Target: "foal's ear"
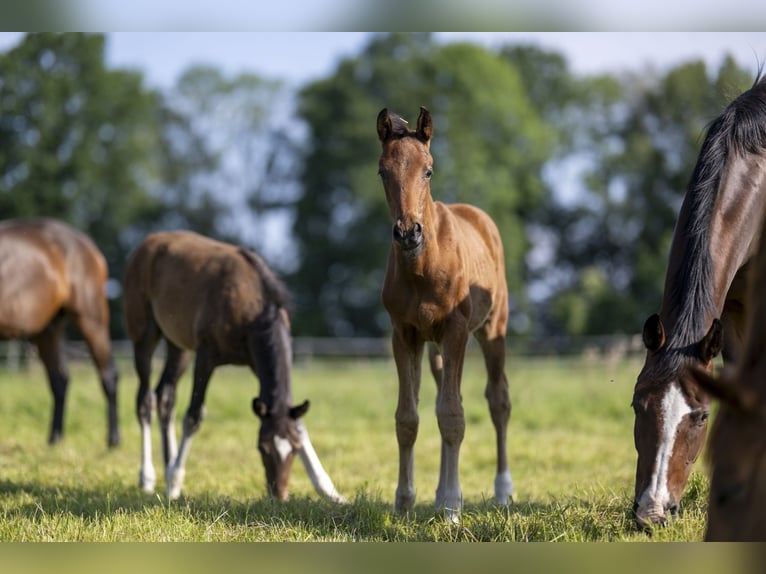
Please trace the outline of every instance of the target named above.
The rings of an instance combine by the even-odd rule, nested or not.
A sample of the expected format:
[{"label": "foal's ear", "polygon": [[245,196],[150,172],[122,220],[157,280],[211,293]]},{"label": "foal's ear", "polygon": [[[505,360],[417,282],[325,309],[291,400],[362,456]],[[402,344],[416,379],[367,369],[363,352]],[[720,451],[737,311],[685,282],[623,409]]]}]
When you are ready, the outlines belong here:
[{"label": "foal's ear", "polygon": [[761,407],[757,393],[752,388],[743,386],[735,382],[730,373],[715,377],[706,370],[697,365],[689,365],[686,372],[696,381],[699,386],[713,398],[719,400],[726,405],[744,413],[756,413]]},{"label": "foal's ear", "polygon": [[289,412],[290,417],[297,420],[299,418],[305,415],[309,408],[310,404],[308,400],[305,400],[302,404],[292,407]]},{"label": "foal's ear", "polygon": [[379,113],[377,119],[377,131],[380,142],[385,142],[391,137],[393,130],[392,120],[391,119],[387,108],[383,108]]},{"label": "foal's ear", "polygon": [[428,143],[432,137],[433,129],[433,123],[431,114],[429,110],[421,106],[420,109],[420,113],[417,122],[417,137],[424,143]]},{"label": "foal's ear", "polygon": [[658,314],[652,314],[646,321],[643,327],[642,337],[644,345],[649,351],[654,352],[660,349],[665,344],[666,340],[664,327]]},{"label": "foal's ear", "polygon": [[262,419],[266,416],[268,412],[268,408],[266,404],[257,397],[252,400],[252,409],[256,416]]},{"label": "foal's ear", "polygon": [[722,349],[723,337],[723,330],[721,321],[715,318],[708,332],[698,344],[698,357],[705,363],[707,363],[717,356]]}]

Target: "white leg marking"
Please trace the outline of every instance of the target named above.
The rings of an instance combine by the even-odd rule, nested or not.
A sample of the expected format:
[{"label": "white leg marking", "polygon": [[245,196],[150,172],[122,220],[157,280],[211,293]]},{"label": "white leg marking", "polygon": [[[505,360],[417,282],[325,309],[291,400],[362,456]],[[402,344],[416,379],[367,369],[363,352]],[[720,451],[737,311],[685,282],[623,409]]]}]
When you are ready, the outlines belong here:
[{"label": "white leg marking", "polygon": [[661,414],[663,418],[654,470],[647,488],[639,498],[638,503],[637,515],[649,518],[653,522],[665,516],[665,508],[670,501],[670,494],[667,487],[669,465],[672,454],[679,425],[685,415],[689,414],[691,410],[677,384],[672,382],[662,400],[661,407]]},{"label": "white leg marking", "polygon": [[166,495],[169,500],[174,500],[179,497],[182,489],[185,476],[185,465],[191,448],[192,437],[185,434],[182,437],[178,455],[175,460],[171,461],[166,470]]},{"label": "white leg marking", "polygon": [[337,491],[330,477],[323,467],[315,450],[314,449],[305,426],[301,422],[297,422],[300,433],[301,447],[297,452],[306,469],[308,475],[316,491],[322,496],[333,502],[343,504],[348,501],[341,495]]},{"label": "white leg marking", "polygon": [[496,503],[502,505],[508,505],[514,492],[514,486],[509,469],[505,471],[497,474],[494,481],[495,497]]},{"label": "white leg marking", "polygon": [[156,475],[152,460],[151,423],[141,423],[142,450],[141,461],[141,465],[139,475],[139,487],[145,492],[151,494],[154,492],[156,481]]}]

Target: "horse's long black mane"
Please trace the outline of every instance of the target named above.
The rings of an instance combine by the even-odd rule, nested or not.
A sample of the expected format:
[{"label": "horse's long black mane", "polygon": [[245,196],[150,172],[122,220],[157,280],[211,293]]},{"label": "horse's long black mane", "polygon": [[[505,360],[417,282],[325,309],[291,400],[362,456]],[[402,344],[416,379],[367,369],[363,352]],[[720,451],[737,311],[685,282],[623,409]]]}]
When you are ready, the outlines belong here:
[{"label": "horse's long black mane", "polygon": [[668,348],[687,349],[697,341],[691,339],[709,327],[702,324],[708,311],[714,310],[712,295],[712,263],[709,251],[711,217],[726,164],[732,156],[741,157],[748,153],[762,153],[766,148],[766,79],[760,69],[753,86],[730,103],[710,125],[688,186],[684,202],[689,211],[682,228],[676,227],[674,242],[680,237],[686,237],[686,253],[668,297],[669,310],[677,315],[674,331],[669,333]]},{"label": "horse's long black mane", "polygon": [[270,410],[290,408],[292,399],[290,371],[292,360],[292,353],[289,329],[281,312],[289,306],[290,298],[287,288],[258,255],[241,247],[240,252],[250,263],[259,275],[263,290],[264,308],[253,327],[253,334],[255,338],[257,374],[261,386],[260,397]]}]

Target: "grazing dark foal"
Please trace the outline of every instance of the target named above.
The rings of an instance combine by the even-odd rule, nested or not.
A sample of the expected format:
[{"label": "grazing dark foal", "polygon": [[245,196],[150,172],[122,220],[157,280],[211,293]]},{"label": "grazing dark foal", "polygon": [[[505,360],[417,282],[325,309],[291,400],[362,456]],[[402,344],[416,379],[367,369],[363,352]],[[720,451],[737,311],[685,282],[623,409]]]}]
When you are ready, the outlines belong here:
[{"label": "grazing dark foal", "polygon": [[[299,455],[316,490],[331,501],[343,501],[318,459],[301,418],[308,411],[309,402],[293,405],[291,385],[292,354],[286,288],[253,251],[209,239],[192,232],[177,231],[151,234],[141,243],[130,259],[125,276],[125,309],[128,333],[133,343],[135,367],[140,381],[136,406],[142,433],[142,458],[138,484],[147,492],[153,492],[156,479],[151,453],[150,425],[155,402],[158,410],[166,475],[166,492],[169,500],[180,496],[192,439],[203,419],[205,394],[214,368],[226,364],[249,365],[260,381],[260,393],[251,406],[261,422],[257,445],[265,468],[268,491],[271,496],[284,501],[288,495],[288,482],[295,453]],[[191,399],[184,418],[181,443],[177,446],[174,425],[176,386],[188,363],[188,351],[196,351]],[[167,346],[166,363],[154,395],[150,391],[151,359],[158,342],[164,338]]]},{"label": "grazing dark foal", "polygon": [[64,409],[69,377],[62,346],[67,318],[74,323],[86,342],[98,372],[108,405],[108,446],[116,446],[120,441],[116,401],[118,373],[113,363],[109,331],[109,314],[106,292],[108,273],[105,258],[90,238],[63,222],[45,218],[0,221],[0,339],[30,339],[35,345],[46,370],[54,400],[52,421],[49,438],[51,445],[62,438]]},{"label": "grazing dark foal", "polygon": [[703,447],[710,407],[710,397],[688,373],[687,367],[694,366],[711,370],[714,358],[722,349],[725,364],[735,363],[741,351],[745,316],[751,312],[745,296],[746,275],[761,231],[763,210],[766,203],[766,80],[758,78],[753,87],[729,104],[711,125],[706,135],[679,214],[670,250],[661,309],[659,313],[649,317],[644,325],[643,338],[647,351],[645,364],[637,379],[632,404],[635,414],[634,436],[637,458],[634,507],[637,524],[642,528],[663,522],[677,510],[693,464]]},{"label": "grazing dark foal", "polygon": [[459,521],[462,505],[462,494],[458,474],[458,457],[465,430],[465,421],[460,390],[465,350],[469,335],[473,332],[483,352],[488,375],[485,393],[495,430],[497,447],[497,470],[494,485],[496,502],[506,505],[514,489],[507,463],[506,435],[511,406],[504,369],[508,300],[502,240],[494,223],[482,210],[464,204],[446,205],[431,199],[430,180],[433,170],[430,143],[433,129],[431,113],[422,107],[415,130],[410,130],[405,120],[383,108],[377,119],[377,133],[382,146],[379,170],[393,223],[393,236],[381,298],[393,325],[392,343],[399,381],[399,395],[395,418],[399,453],[399,474],[395,505],[397,512],[409,511],[414,504],[414,448],[419,422],[417,409],[424,344],[428,340],[430,366],[437,385],[436,415],[442,439],[440,472],[435,505],[444,509],[448,521]]}]

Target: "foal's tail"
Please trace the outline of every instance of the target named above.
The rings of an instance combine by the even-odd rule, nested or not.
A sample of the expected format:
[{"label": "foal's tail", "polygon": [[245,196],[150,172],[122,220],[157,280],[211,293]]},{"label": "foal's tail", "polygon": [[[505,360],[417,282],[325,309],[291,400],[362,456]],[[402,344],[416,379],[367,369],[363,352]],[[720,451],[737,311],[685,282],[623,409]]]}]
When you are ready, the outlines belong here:
[{"label": "foal's tail", "polygon": [[239,251],[242,256],[251,264],[258,274],[262,282],[264,293],[266,303],[274,305],[279,308],[289,309],[291,301],[289,292],[286,286],[266,264],[260,256],[251,250],[240,247]]}]

